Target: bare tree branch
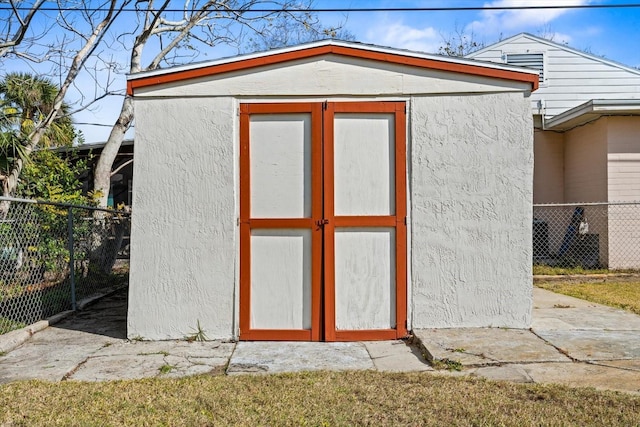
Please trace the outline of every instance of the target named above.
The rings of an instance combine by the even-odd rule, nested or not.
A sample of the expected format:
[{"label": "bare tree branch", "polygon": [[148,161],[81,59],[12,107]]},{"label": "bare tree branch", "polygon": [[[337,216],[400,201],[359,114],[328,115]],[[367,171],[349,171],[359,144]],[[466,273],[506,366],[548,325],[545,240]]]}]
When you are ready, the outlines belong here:
[{"label": "bare tree branch", "polygon": [[[24,150],[27,158],[38,145],[42,137],[62,111],[64,97],[88,59],[93,53],[107,31],[121,11],[131,0],[124,0],[118,8],[118,0],[110,0],[109,5],[109,9],[105,16],[95,25],[84,43],[74,56],[65,78],[53,102],[53,107],[46,118],[36,126],[36,128],[28,136],[27,140],[24,144]],[[21,159],[17,159],[12,166],[10,172],[6,178],[2,183],[3,195],[8,196],[12,195],[17,188],[18,180],[24,166],[24,161]]]},{"label": "bare tree branch", "polygon": [[[27,31],[34,17],[44,2],[46,0],[36,0],[24,17],[21,16],[20,11],[15,0],[9,0],[12,10],[12,15],[5,24],[6,28],[6,32],[0,40],[0,58],[6,55],[23,41]],[[12,28],[12,16],[17,22],[18,27],[14,32]]]}]

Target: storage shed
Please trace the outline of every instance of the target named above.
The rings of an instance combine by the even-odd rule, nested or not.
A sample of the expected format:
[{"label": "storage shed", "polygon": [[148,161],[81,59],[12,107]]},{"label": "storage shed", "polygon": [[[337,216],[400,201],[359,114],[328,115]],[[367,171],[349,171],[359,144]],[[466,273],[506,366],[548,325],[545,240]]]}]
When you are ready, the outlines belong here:
[{"label": "storage shed", "polygon": [[136,124],[128,336],[149,339],[181,338],[201,329],[209,338],[251,340],[315,340],[324,341],[392,339],[404,336],[413,328],[446,327],[529,327],[532,307],[531,254],[533,127],[528,97],[538,84],[538,73],[517,67],[339,41],[320,42],[132,75],[128,79],[128,93],[134,97]]}]

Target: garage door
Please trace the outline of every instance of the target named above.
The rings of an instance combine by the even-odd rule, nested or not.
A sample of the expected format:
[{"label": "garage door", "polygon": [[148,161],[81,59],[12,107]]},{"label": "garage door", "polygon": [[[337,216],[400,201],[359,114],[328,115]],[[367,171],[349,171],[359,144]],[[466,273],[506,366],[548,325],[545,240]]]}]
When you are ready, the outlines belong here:
[{"label": "garage door", "polygon": [[332,341],[392,339],[406,335],[406,169],[405,102],[392,102],[326,103],[241,104],[240,133],[241,150],[240,165],[240,340],[321,340]]}]

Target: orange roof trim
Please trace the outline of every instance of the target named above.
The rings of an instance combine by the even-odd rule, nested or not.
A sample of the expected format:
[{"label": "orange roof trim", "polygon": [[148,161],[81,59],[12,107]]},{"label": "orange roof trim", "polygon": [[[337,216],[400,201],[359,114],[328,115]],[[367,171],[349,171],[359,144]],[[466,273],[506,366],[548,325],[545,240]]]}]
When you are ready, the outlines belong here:
[{"label": "orange roof trim", "polygon": [[478,65],[464,64],[425,58],[421,58],[394,53],[374,51],[334,45],[323,45],[300,50],[285,52],[242,60],[190,69],[171,72],[164,74],[138,78],[127,82],[127,95],[133,95],[135,89],[214,75],[308,58],[327,54],[331,54],[383,62],[472,75],[530,83],[533,91],[538,89],[538,75],[529,73],[485,67]]}]

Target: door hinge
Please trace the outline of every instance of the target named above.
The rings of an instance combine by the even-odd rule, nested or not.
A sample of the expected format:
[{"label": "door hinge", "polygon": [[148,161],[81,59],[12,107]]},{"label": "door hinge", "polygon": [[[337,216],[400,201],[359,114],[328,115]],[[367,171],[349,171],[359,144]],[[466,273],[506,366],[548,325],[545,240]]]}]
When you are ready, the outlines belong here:
[{"label": "door hinge", "polygon": [[322,108],[324,112],[325,111],[328,109],[328,101],[324,101],[322,104]]},{"label": "door hinge", "polygon": [[408,225],[408,220],[406,215],[404,218],[404,224],[405,226]]}]

